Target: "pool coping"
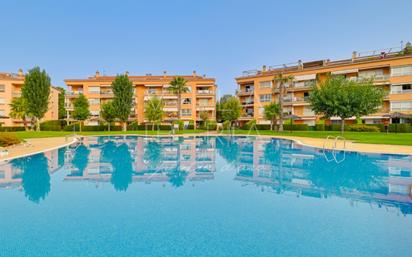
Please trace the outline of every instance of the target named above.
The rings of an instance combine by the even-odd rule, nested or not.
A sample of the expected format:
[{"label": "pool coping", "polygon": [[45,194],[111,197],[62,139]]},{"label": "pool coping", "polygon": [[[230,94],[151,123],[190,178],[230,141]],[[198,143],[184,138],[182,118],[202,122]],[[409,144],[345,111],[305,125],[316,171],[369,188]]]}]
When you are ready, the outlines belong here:
[{"label": "pool coping", "polygon": [[[347,148],[332,148],[327,146],[323,147],[318,146],[303,142],[302,139],[305,140],[305,138],[299,138],[286,136],[266,135],[259,135],[237,134],[233,135],[229,134],[209,133],[189,133],[187,134],[161,134],[157,135],[135,134],[121,134],[99,135],[78,135],[71,137],[71,141],[63,144],[47,148],[33,152],[17,155],[12,157],[6,158],[0,160],[0,164],[10,161],[14,159],[25,157],[33,155],[50,151],[71,145],[79,140],[79,138],[96,137],[121,136],[149,137],[172,137],[205,136],[209,136],[213,137],[222,136],[237,136],[241,137],[247,136],[261,138],[272,138],[288,140],[292,141],[302,146],[308,147],[321,150],[325,149],[330,150],[350,152],[356,152],[368,154],[380,154],[401,155],[412,156],[412,146],[410,146],[411,150],[411,153],[407,152],[394,152],[382,150],[376,151],[377,150],[371,151],[363,150]],[[375,148],[377,146],[379,148],[387,146],[398,146],[396,145],[374,144],[370,144],[358,143],[351,141],[347,141],[349,142],[358,145],[370,146]],[[326,139],[314,138],[308,138],[306,139],[319,140],[324,140]],[[63,138],[62,136],[57,138]]]}]

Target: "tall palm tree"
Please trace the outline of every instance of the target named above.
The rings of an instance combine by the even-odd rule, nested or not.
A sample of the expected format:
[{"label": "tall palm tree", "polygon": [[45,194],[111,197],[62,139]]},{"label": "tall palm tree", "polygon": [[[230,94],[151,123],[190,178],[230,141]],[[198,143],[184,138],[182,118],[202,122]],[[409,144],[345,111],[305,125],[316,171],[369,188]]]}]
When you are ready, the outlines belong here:
[{"label": "tall palm tree", "polygon": [[170,83],[170,85],[168,89],[171,93],[176,94],[178,98],[177,108],[178,114],[178,120],[182,119],[181,118],[181,94],[184,93],[189,92],[190,89],[189,88],[186,84],[187,84],[187,80],[186,80],[182,77],[175,77]]},{"label": "tall palm tree", "polygon": [[292,75],[284,76],[282,73],[274,77],[274,81],[273,86],[274,84],[275,88],[277,83],[279,86],[279,105],[280,109],[279,118],[279,122],[280,122],[278,130],[281,131],[283,131],[283,112],[284,114],[283,107],[283,98],[287,91],[285,85],[292,82],[294,78]]},{"label": "tall palm tree", "polygon": [[9,112],[10,117],[14,118],[15,119],[19,119],[23,120],[24,127],[27,132],[28,129],[26,117],[29,116],[27,109],[27,103],[25,99],[21,97],[17,97],[19,98],[13,98],[13,99],[10,105],[10,114]]}]

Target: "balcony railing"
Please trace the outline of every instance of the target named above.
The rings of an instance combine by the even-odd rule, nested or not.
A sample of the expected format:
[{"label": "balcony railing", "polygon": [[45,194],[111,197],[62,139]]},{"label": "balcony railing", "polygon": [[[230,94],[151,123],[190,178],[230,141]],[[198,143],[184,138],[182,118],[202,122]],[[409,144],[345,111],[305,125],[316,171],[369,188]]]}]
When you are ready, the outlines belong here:
[{"label": "balcony railing", "polygon": [[204,95],[214,94],[215,93],[211,90],[197,90],[197,94]]},{"label": "balcony railing", "polygon": [[351,77],[350,80],[357,81],[362,81],[366,80],[373,79],[373,81],[388,81],[390,77],[389,75],[375,75],[373,76],[363,76],[355,77]]}]

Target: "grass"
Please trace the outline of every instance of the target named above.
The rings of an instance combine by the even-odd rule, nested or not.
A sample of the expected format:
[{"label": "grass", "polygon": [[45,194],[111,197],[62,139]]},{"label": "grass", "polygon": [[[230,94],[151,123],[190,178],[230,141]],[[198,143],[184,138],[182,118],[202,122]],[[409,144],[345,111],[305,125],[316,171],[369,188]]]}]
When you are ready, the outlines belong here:
[{"label": "grass", "polygon": [[[389,134],[378,132],[345,132],[344,136],[347,140],[351,140],[360,143],[382,144],[403,145],[412,145],[412,133],[389,133]],[[278,132],[265,130],[263,131],[259,131],[235,130],[235,134],[254,135],[270,135],[293,136],[300,137],[321,138],[325,138],[329,135],[335,136],[340,135],[340,131],[296,131],[288,132],[290,131]],[[158,135],[156,134],[165,135],[170,134],[170,131],[128,131],[124,132],[120,131],[112,131],[80,132],[77,134],[86,136],[99,135],[120,135],[124,134],[145,135]],[[72,132],[60,131],[45,131],[37,132],[29,131],[27,132],[15,132],[16,136],[21,139],[55,137],[60,137],[73,134]],[[176,133],[177,134],[189,134],[207,132],[204,130],[184,130]]]}]

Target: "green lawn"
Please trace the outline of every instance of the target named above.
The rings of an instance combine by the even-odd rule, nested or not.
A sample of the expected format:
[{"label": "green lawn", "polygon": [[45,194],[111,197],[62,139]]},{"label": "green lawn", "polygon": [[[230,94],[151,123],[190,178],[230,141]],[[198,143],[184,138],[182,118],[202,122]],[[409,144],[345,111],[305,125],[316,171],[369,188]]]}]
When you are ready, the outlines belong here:
[{"label": "green lawn", "polygon": [[[360,132],[345,132],[344,135],[346,139],[355,141],[361,143],[385,144],[404,145],[412,145],[412,133],[388,133],[390,134],[382,133]],[[282,132],[264,131],[259,131],[235,130],[235,134],[266,135],[274,135],[293,136],[302,137],[325,138],[329,135],[336,136],[341,134],[337,131],[295,131],[291,132],[287,131]],[[31,132],[14,132],[20,139],[36,138],[55,137],[60,137],[73,134],[70,132],[65,132],[49,131],[35,132],[29,131]],[[164,135],[170,134],[170,131],[128,131],[124,132],[120,131],[112,131],[110,132],[104,131],[98,132],[80,132],[77,134],[84,135],[115,135],[130,134],[143,135],[147,134],[151,135],[155,135],[159,134]],[[188,134],[205,132],[205,130],[184,130],[175,134]]]}]

